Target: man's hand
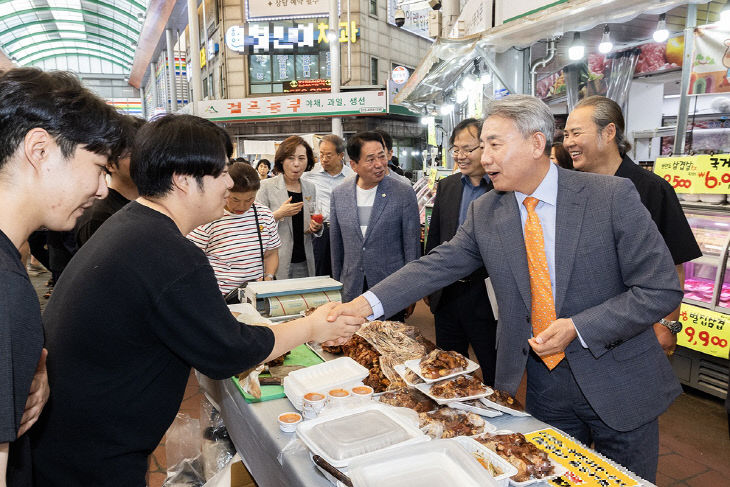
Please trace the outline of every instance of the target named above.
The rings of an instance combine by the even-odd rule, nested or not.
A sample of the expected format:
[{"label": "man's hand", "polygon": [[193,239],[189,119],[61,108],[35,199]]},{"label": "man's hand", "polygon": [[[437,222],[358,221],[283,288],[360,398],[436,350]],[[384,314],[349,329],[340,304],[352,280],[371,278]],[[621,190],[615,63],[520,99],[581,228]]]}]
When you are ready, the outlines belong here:
[{"label": "man's hand", "polygon": [[291,203],[292,197],[289,197],[274,213],[275,220],[280,220],[285,217],[292,216],[298,213],[302,210],[303,202],[297,203]]},{"label": "man's hand", "polygon": [[668,328],[663,325],[659,323],[655,323],[653,326],[658,341],[667,355],[670,356],[673,354],[676,348],[677,340],[677,336],[672,333]]},{"label": "man's hand", "polygon": [[333,322],[341,315],[346,315],[360,317],[365,319],[373,313],[372,309],[366,299],[361,295],[350,302],[338,304],[330,310],[327,319],[328,321]]},{"label": "man's hand", "polygon": [[346,342],[359,329],[361,324],[365,321],[363,317],[341,314],[334,320],[330,320],[328,316],[335,307],[340,304],[334,303],[328,303],[319,307],[308,317],[311,321],[311,340],[320,343],[333,343],[341,344]]},{"label": "man's hand", "polygon": [[25,410],[21,420],[21,425],[19,429],[18,436],[19,437],[29,430],[31,426],[36,423],[49,397],[50,391],[46,365],[47,349],[43,348],[41,356],[34,376],[31,385],[25,406]]},{"label": "man's hand", "polygon": [[568,318],[566,319],[558,319],[554,321],[542,332],[535,337],[529,339],[528,342],[538,356],[545,356],[563,352],[568,345],[577,337],[577,332],[572,320]]},{"label": "man's hand", "polygon": [[415,309],[416,303],[413,303],[413,304],[406,308],[405,311],[404,319],[405,319],[411,316]]}]

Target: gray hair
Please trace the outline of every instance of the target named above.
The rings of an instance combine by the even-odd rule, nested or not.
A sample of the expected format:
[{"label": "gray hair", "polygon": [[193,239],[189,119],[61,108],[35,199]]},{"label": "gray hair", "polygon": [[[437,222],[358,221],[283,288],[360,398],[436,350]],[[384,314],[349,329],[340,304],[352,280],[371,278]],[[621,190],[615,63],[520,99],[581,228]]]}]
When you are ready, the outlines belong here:
[{"label": "gray hair", "polygon": [[631,145],[625,138],[624,132],[625,128],[624,118],[620,107],[615,101],[603,96],[595,95],[583,99],[576,105],[574,109],[585,107],[593,107],[594,109],[592,116],[593,121],[601,131],[611,123],[613,123],[616,130],[615,139],[619,152],[622,157],[631,149]]},{"label": "gray hair", "polygon": [[544,102],[533,96],[516,94],[512,94],[504,98],[490,102],[485,111],[485,120],[491,116],[497,116],[509,119],[514,123],[523,138],[527,138],[537,132],[543,133],[546,140],[544,154],[550,155],[555,127],[554,117],[550,109]]},{"label": "gray hair", "polygon": [[329,134],[322,137],[319,143],[320,146],[325,141],[330,143],[334,145],[335,149],[338,154],[345,152],[346,148],[344,139],[340,137],[335,134]]}]

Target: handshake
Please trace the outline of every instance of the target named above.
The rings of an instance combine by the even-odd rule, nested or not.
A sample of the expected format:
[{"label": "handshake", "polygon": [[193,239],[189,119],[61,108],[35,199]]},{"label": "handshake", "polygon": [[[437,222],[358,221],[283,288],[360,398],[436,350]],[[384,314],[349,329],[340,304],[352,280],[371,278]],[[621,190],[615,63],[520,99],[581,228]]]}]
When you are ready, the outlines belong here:
[{"label": "handshake", "polygon": [[368,302],[363,296],[359,297],[348,303],[328,303],[317,308],[309,317],[311,329],[311,340],[329,346],[345,344],[373,312]]}]

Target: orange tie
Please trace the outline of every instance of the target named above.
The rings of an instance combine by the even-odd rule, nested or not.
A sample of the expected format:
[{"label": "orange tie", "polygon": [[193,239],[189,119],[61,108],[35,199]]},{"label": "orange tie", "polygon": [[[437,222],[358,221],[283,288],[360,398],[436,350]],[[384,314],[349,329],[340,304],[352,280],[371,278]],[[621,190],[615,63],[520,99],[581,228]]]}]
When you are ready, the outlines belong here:
[{"label": "orange tie", "polygon": [[[527,217],[524,230],[525,236],[525,242],[530,279],[533,335],[537,336],[548,327],[550,323],[556,320],[556,312],[552,293],[550,277],[544,246],[544,240],[543,233],[539,218],[535,210],[539,200],[532,197],[526,197],[523,203],[527,210]],[[563,352],[541,357],[547,367],[551,370],[565,357]]]}]

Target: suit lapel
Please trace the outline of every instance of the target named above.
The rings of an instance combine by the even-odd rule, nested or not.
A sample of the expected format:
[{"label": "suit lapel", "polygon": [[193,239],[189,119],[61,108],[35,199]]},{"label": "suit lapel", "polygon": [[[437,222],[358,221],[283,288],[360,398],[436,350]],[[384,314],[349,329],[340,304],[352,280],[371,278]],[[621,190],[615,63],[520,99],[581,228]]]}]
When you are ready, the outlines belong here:
[{"label": "suit lapel", "polygon": [[390,185],[388,180],[386,179],[390,177],[386,175],[377,187],[369,222],[367,224],[367,229],[363,240],[367,241],[374,228],[388,201],[388,199],[392,197],[389,193]]},{"label": "suit lapel", "polygon": [[516,199],[513,192],[507,192],[501,196],[500,204],[494,214],[495,222],[504,252],[511,268],[518,288],[527,309],[531,311],[530,279],[521,221]]},{"label": "suit lapel", "polygon": [[574,262],[586,204],[586,195],[582,194],[583,184],[575,180],[570,172],[565,170],[559,170],[556,216],[555,257],[556,288],[555,293],[555,307],[558,318],[565,296]]}]

